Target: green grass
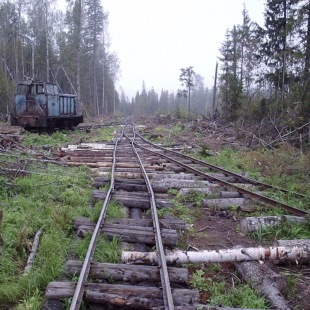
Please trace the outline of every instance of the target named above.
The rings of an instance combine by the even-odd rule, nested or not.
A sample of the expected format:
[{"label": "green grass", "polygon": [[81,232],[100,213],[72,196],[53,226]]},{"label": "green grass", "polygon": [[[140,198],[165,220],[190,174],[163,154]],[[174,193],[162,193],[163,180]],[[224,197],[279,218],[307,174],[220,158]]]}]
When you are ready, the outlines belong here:
[{"label": "green grass", "polygon": [[62,146],[66,144],[73,143],[77,143],[85,141],[89,142],[93,142],[112,141],[115,133],[116,127],[112,126],[108,126],[102,128],[94,129],[89,132],[76,130],[76,131],[59,130],[50,135],[48,133],[36,134],[25,131],[25,138],[22,144],[25,146],[34,146],[38,147],[43,146]]},{"label": "green grass", "polygon": [[[94,256],[93,261],[107,262],[114,263],[119,263],[120,261],[121,250],[119,241],[116,237],[111,240],[107,240],[109,239],[103,237],[98,239],[97,245]],[[89,244],[91,239],[91,235],[89,233],[84,239],[80,240],[74,245],[73,250],[76,254],[79,260],[83,261],[87,252]]]},{"label": "green grass", "polygon": [[174,199],[174,206],[171,208],[163,208],[158,210],[158,217],[162,217],[167,214],[172,215],[177,218],[182,220],[187,223],[191,223],[195,220],[193,219],[198,216],[200,212],[198,208],[188,208],[190,207],[184,205],[178,201]]},{"label": "green grass", "polygon": [[[108,205],[106,216],[107,219],[120,218],[126,217],[126,210],[122,205],[122,204],[114,200],[111,200]],[[94,221],[97,221],[100,215],[101,210],[103,203],[103,201],[99,201],[97,202],[96,202],[93,209],[94,209],[91,216]]]},{"label": "green grass", "polygon": [[[7,152],[0,155],[0,166],[6,168],[20,169],[29,171],[29,174],[24,176],[9,174],[4,171],[0,177],[0,208],[3,212],[3,222],[0,231],[1,236],[4,240],[4,248],[0,246],[4,253],[0,258],[0,308],[9,309],[42,309],[46,284],[60,277],[69,254],[82,257],[83,250],[76,246],[76,253],[72,240],[74,232],[72,226],[72,220],[77,217],[85,216],[92,217],[97,211],[96,207],[90,208],[92,185],[92,181],[86,166],[76,167],[68,167],[31,160],[27,152]],[[112,140],[115,128],[106,127],[89,133],[57,131],[52,135],[25,132],[23,146],[29,149],[41,150],[52,157],[50,150],[54,147],[76,142],[91,137],[93,141]],[[95,256],[99,261],[119,261],[120,252],[118,240],[109,241],[100,239]],[[22,275],[31,248],[34,236],[41,227],[43,230],[38,251],[30,273],[26,276]],[[111,201],[108,211],[107,217],[122,217],[124,211],[123,207]]]},{"label": "green grass", "polygon": [[[191,282],[191,286],[201,292],[207,292],[211,297],[207,300],[208,304],[212,305],[241,308],[251,308],[268,309],[266,301],[257,293],[249,286],[241,283],[240,280],[234,281],[234,285],[230,285],[233,283],[228,283],[222,279],[222,280],[211,277],[210,270],[202,271],[204,270],[197,270],[192,276]],[[212,272],[219,272],[219,268],[217,265],[216,271]]]},{"label": "green grass", "polygon": [[[2,236],[5,242],[4,255],[0,262],[0,304],[8,304],[20,301],[25,304],[30,301],[35,303],[33,293],[39,290],[43,290],[47,283],[59,275],[68,252],[72,236],[72,219],[77,216],[81,216],[88,203],[91,192],[91,181],[84,168],[66,168],[58,166],[47,165],[43,167],[37,167],[35,174],[10,180],[2,176],[1,180],[7,191],[1,191],[1,207],[3,211],[3,223]],[[35,233],[43,226],[43,233],[33,269],[27,277],[23,276],[23,271],[32,243]]]},{"label": "green grass", "polygon": [[284,222],[279,225],[267,227],[268,228],[263,228],[258,231],[251,234],[253,238],[255,238],[261,242],[264,241],[284,240],[305,239],[310,239],[310,218],[304,223]]},{"label": "green grass", "polygon": [[34,134],[26,131],[25,134],[25,138],[23,142],[24,147],[25,146],[31,146],[52,145],[62,145],[69,142],[70,141],[70,137],[68,132],[66,131],[57,131],[50,135],[46,133],[42,134]]}]

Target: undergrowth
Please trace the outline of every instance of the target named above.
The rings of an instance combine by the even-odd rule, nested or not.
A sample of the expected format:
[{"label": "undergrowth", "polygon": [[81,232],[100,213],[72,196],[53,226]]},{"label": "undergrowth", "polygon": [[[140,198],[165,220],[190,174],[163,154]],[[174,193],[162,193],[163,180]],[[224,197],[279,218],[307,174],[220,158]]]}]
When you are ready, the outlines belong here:
[{"label": "undergrowth", "polygon": [[[13,174],[2,168],[0,179],[0,209],[3,213],[3,219],[0,223],[0,240],[4,240],[4,245],[0,243],[0,286],[0,308],[7,309],[42,309],[46,285],[60,276],[65,262],[70,254],[83,256],[83,242],[72,245],[73,234],[72,223],[73,218],[84,216],[91,217],[96,208],[89,208],[92,188],[92,181],[86,166],[74,167],[68,167],[40,161],[30,157],[34,146],[38,155],[40,150],[49,157],[52,157],[52,148],[85,139],[92,135],[92,141],[112,140],[114,128],[110,127],[96,130],[91,133],[72,131],[58,131],[51,135],[25,132],[25,138],[22,145],[28,152],[1,152],[0,157],[0,167],[15,169],[17,173]],[[119,243],[117,239],[110,241],[100,239],[98,249],[94,256],[102,261],[119,262]],[[41,229],[43,231],[34,263],[28,275],[23,275],[27,259],[29,255],[35,234]],[[122,207],[110,201],[111,209],[108,213],[108,217],[117,217],[123,212]],[[106,254],[104,248],[110,249]]]}]

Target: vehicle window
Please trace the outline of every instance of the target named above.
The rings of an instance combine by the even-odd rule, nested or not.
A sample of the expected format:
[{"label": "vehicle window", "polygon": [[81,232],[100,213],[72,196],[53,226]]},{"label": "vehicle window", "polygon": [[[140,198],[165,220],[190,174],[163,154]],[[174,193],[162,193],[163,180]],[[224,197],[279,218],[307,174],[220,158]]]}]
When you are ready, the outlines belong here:
[{"label": "vehicle window", "polygon": [[19,94],[25,94],[26,92],[26,85],[22,84],[18,84],[17,87],[16,93]]},{"label": "vehicle window", "polygon": [[54,92],[57,96],[58,92],[58,86],[56,85],[54,85]]},{"label": "vehicle window", "polygon": [[49,94],[54,94],[53,85],[49,84],[46,84],[46,92]]},{"label": "vehicle window", "polygon": [[44,93],[44,89],[43,84],[39,84],[35,86],[37,86],[36,92],[38,93],[36,94],[43,94]]}]

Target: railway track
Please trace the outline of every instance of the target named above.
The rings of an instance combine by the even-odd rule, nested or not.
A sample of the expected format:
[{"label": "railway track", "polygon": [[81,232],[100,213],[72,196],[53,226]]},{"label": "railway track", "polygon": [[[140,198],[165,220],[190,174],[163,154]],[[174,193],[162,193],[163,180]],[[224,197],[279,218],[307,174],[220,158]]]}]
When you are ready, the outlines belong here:
[{"label": "railway track", "polygon": [[[166,252],[176,248],[180,231],[185,230],[187,223],[171,217],[162,218],[158,217],[158,209],[173,207],[173,202],[169,201],[168,189],[180,189],[199,190],[218,195],[218,201],[213,198],[203,202],[207,204],[213,202],[218,203],[222,199],[230,199],[229,204],[242,204],[246,201],[252,200],[269,208],[278,207],[298,217],[309,216],[308,212],[274,200],[262,194],[261,190],[270,189],[279,190],[267,185],[182,154],[173,150],[160,147],[145,140],[135,129],[134,125],[125,125],[118,133],[114,143],[87,143],[62,149],[68,165],[77,165],[86,164],[93,169],[97,176],[94,183],[93,201],[102,201],[102,207],[97,222],[84,218],[75,219],[74,225],[78,236],[84,237],[91,232],[91,238],[84,261],[70,260],[66,266],[66,273],[72,276],[78,275],[77,281],[63,281],[51,282],[46,289],[47,309],[52,309],[51,305],[55,303],[59,306],[59,300],[70,299],[70,309],[80,309],[82,304],[97,305],[98,309],[197,309],[199,302],[199,292],[189,288],[189,270],[183,267],[167,265]],[[130,264],[111,264],[93,260],[97,244],[102,235],[112,239],[116,237],[122,241],[123,245],[134,251],[147,255],[150,251],[155,258],[150,265],[141,264],[136,266],[132,260]],[[112,200],[117,201],[126,208],[128,218],[107,218],[107,211]],[[141,255],[136,262],[141,263]]]}]

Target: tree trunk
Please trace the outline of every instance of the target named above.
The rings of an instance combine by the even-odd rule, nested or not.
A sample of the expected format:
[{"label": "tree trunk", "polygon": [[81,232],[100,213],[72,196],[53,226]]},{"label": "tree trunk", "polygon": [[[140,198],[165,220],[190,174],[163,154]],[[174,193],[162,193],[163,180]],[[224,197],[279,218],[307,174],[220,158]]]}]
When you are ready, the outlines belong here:
[{"label": "tree trunk", "polygon": [[227,209],[233,206],[239,207],[244,205],[246,201],[246,199],[244,198],[222,198],[224,199],[218,198],[220,199],[203,199],[200,205],[202,207],[212,208],[213,207],[219,209]]},{"label": "tree trunk", "polygon": [[254,217],[250,217],[242,218],[240,221],[240,228],[242,233],[251,233],[270,226],[275,226],[280,224],[281,223],[289,221],[290,222],[305,222],[306,220],[305,218],[297,216],[285,215],[281,215],[283,216],[276,216]]},{"label": "tree trunk", "polygon": [[269,301],[272,307],[283,310],[289,309],[287,302],[281,293],[286,287],[286,280],[280,275],[275,272],[266,265],[268,264],[261,264],[256,261],[251,262],[239,262],[235,264],[238,271],[241,275],[243,279],[251,285],[251,287],[257,290],[263,294]]},{"label": "tree trunk", "polygon": [[[178,250],[168,253],[166,256],[167,263],[210,263],[231,262],[242,261],[265,260],[282,260],[296,262],[297,260],[302,259],[309,262],[310,260],[310,247],[306,245],[304,246],[280,247],[265,247],[232,249],[216,250],[207,250],[196,252],[187,251],[185,252]],[[146,253],[140,252],[130,252],[122,251],[122,262],[126,263],[130,262],[153,263],[157,263],[156,252],[150,252]]]}]

